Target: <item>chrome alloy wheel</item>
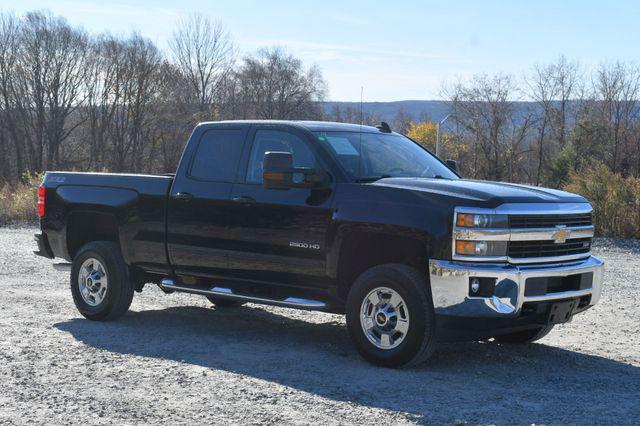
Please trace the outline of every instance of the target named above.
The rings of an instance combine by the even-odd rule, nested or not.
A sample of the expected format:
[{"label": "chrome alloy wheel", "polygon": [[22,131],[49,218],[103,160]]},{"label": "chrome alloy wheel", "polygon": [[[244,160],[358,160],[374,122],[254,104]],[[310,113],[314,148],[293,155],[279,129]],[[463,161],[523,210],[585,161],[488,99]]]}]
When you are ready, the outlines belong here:
[{"label": "chrome alloy wheel", "polygon": [[78,276],[78,284],[81,296],[85,303],[93,307],[98,306],[104,299],[108,290],[108,280],[106,270],[100,261],[94,258],[89,258],[81,264]]},{"label": "chrome alloy wheel", "polygon": [[361,306],[360,317],[361,326],[367,339],[378,348],[383,349],[392,349],[400,345],[405,338],[409,329],[409,313],[405,302],[401,296],[395,290],[385,287],[377,287],[368,294],[364,299]]}]

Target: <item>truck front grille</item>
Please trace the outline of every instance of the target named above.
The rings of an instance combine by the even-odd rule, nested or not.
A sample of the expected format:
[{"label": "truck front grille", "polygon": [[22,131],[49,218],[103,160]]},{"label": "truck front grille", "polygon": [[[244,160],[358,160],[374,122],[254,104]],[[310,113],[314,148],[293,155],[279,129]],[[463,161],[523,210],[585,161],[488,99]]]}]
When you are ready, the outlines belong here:
[{"label": "truck front grille", "polygon": [[509,216],[510,226],[512,228],[552,228],[563,225],[567,227],[588,226],[592,225],[592,213],[581,213],[579,214],[556,215],[552,214],[513,214]]},{"label": "truck front grille", "polygon": [[572,255],[585,254],[590,252],[591,246],[591,238],[580,238],[578,239],[570,239],[563,243],[556,243],[552,240],[515,241],[510,241],[508,247],[508,256],[512,258],[525,258],[552,257]]}]

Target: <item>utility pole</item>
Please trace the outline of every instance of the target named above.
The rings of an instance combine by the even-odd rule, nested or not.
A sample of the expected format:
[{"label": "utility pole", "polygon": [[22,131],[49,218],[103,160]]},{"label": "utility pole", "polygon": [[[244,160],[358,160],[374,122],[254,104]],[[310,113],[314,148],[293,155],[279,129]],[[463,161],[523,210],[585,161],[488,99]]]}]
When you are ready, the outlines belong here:
[{"label": "utility pole", "polygon": [[451,114],[447,114],[442,120],[437,123],[436,148],[436,156],[440,158],[441,146],[441,132],[440,128],[446,121],[448,119],[453,115]]}]

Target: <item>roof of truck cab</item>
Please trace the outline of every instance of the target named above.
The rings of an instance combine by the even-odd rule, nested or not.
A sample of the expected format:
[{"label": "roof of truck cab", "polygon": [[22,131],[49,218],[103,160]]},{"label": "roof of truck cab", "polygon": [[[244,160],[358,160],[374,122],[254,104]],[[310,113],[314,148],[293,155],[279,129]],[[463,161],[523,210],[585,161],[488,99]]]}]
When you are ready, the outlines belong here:
[{"label": "roof of truck cab", "polygon": [[231,124],[235,123],[248,124],[281,124],[290,125],[298,127],[303,127],[311,131],[332,131],[355,132],[382,133],[377,127],[356,124],[326,121],[309,121],[287,120],[226,120],[222,121],[212,121],[199,123],[199,125]]}]

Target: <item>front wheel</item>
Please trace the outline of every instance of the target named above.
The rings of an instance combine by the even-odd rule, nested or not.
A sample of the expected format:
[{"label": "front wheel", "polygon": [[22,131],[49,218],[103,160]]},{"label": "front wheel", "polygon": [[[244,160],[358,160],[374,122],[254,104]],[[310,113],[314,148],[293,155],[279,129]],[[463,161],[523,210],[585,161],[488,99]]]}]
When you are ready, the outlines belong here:
[{"label": "front wheel", "polygon": [[399,264],[386,264],[371,268],[363,273],[352,286],[347,299],[347,327],[359,353],[368,361],[376,365],[387,367],[406,367],[418,365],[426,360],[435,349],[435,321],[430,289],[426,276],[414,268]]},{"label": "front wheel", "polygon": [[71,290],[75,305],[80,313],[89,320],[106,321],[116,319],[125,314],[129,308],[134,294],[134,289],[129,276],[128,269],[121,255],[120,248],[116,243],[108,241],[95,241],[86,244],[80,248],[73,261],[70,282]]}]

